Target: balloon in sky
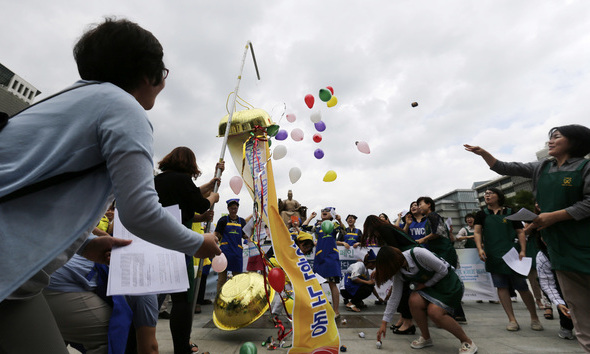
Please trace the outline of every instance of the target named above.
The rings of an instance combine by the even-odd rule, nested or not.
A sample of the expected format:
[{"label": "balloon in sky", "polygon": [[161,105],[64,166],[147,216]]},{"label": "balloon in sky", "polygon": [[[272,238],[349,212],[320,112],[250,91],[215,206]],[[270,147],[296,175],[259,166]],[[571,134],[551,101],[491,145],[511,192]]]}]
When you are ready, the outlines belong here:
[{"label": "balloon in sky", "polygon": [[295,114],[287,114],[286,117],[287,121],[292,122],[290,123],[295,122],[296,118]]},{"label": "balloon in sky", "polygon": [[313,95],[309,94],[307,94],[304,99],[305,102],[308,107],[309,108],[311,109],[313,107],[315,99],[314,99]]},{"label": "balloon in sky", "polygon": [[288,135],[287,131],[283,129],[282,129],[280,130],[279,130],[275,137],[275,139],[281,141],[287,139]]},{"label": "balloon in sky", "polygon": [[313,141],[317,143],[321,142],[322,140],[322,135],[319,133],[315,133],[313,136]]},{"label": "balloon in sky", "polygon": [[273,289],[278,292],[279,292],[283,291],[285,284],[285,274],[283,270],[279,268],[273,268],[269,271],[268,276],[268,281]]},{"label": "balloon in sky", "polygon": [[416,102],[414,102],[410,105],[413,107],[417,107],[418,105],[418,103]]},{"label": "balloon in sky", "polygon": [[322,121],[318,121],[320,122],[314,123],[314,125],[315,129],[319,132],[323,132],[326,128],[326,126],[324,122]]},{"label": "balloon in sky", "polygon": [[273,150],[273,159],[276,160],[282,159],[282,158],[286,156],[287,152],[287,150],[286,146],[282,145],[277,145]]},{"label": "balloon in sky", "polygon": [[294,167],[290,169],[289,173],[289,177],[292,184],[296,183],[300,178],[301,176],[301,171],[298,167]]},{"label": "balloon in sky", "polygon": [[332,221],[328,220],[324,220],[321,224],[321,228],[325,235],[331,234],[334,229],[334,225]]},{"label": "balloon in sky", "polygon": [[323,88],[319,90],[319,95],[320,99],[324,102],[328,102],[331,98],[332,97],[332,93],[327,88]]},{"label": "balloon in sky", "polygon": [[275,125],[272,125],[267,128],[267,132],[270,137],[275,137],[279,130],[279,125],[273,124]]},{"label": "balloon in sky", "polygon": [[337,177],[337,175],[335,171],[331,170],[329,170],[325,175],[323,179],[323,181],[327,182],[331,182],[335,180]]},{"label": "balloon in sky", "polygon": [[218,273],[222,272],[226,269],[227,265],[227,260],[226,256],[222,253],[219,255],[214,257],[212,260],[211,268],[216,272]]},{"label": "balloon in sky", "polygon": [[327,106],[330,107],[331,107],[335,106],[338,102],[338,100],[336,96],[332,96],[330,100],[327,102]]},{"label": "balloon in sky", "polygon": [[334,91],[333,87],[329,86],[325,87],[329,90],[332,95],[334,95]]},{"label": "balloon in sky", "polygon": [[257,354],[257,348],[255,344],[251,342],[246,342],[241,346],[239,354]]},{"label": "balloon in sky", "polygon": [[364,141],[357,141],[355,143],[359,151],[363,153],[368,154],[370,153],[370,149],[368,144]]},{"label": "balloon in sky", "polygon": [[318,159],[322,159],[324,157],[324,153],[323,150],[318,148],[314,152],[314,156]]},{"label": "balloon in sky", "polygon": [[321,121],[321,111],[318,110],[310,115],[310,120],[314,123],[319,123],[317,122]]},{"label": "balloon in sky", "polygon": [[232,190],[236,195],[239,194],[243,185],[243,181],[241,177],[237,176],[235,176],[231,178],[229,182],[230,187]]},{"label": "balloon in sky", "polygon": [[299,141],[303,140],[304,134],[302,130],[298,128],[296,128],[291,131],[291,138],[295,141]]}]

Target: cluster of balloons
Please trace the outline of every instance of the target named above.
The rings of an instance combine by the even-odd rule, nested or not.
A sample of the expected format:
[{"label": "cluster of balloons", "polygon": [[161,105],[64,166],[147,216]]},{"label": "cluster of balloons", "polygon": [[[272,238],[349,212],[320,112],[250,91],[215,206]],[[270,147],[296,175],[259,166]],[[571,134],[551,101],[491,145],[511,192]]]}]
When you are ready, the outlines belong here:
[{"label": "cluster of balloons", "polygon": [[[330,85],[325,88],[321,88],[319,91],[319,97],[321,101],[326,102],[327,107],[334,107],[338,103],[338,99],[334,94],[334,90]],[[315,100],[314,96],[308,93],[304,98],[305,103],[310,109],[314,107]]]}]

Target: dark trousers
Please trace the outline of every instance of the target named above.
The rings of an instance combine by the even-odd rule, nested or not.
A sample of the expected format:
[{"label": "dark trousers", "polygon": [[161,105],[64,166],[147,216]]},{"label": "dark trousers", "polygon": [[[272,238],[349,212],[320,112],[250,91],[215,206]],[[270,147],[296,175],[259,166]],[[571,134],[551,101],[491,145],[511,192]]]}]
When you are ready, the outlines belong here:
[{"label": "dark trousers", "polygon": [[347,289],[341,289],[340,293],[344,299],[349,299],[355,306],[359,307],[363,305],[363,300],[369,296],[370,296],[372,292],[374,287],[366,284],[362,284],[358,289],[354,295],[350,294]]}]

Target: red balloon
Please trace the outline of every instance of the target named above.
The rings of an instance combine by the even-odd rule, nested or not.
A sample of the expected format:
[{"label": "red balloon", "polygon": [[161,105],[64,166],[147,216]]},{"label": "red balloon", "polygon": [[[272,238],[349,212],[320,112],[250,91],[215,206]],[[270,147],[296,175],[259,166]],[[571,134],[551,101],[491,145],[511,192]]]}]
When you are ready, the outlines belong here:
[{"label": "red balloon", "polygon": [[307,94],[304,99],[307,106],[311,109],[313,107],[314,103],[314,96],[310,94]]},{"label": "red balloon", "polygon": [[273,268],[269,271],[268,276],[268,280],[271,286],[275,291],[279,292],[283,291],[285,284],[285,275],[283,270],[279,268]]},{"label": "red balloon", "polygon": [[313,136],[313,141],[317,143],[321,142],[322,140],[322,135],[318,133],[315,133]]},{"label": "red balloon", "polygon": [[325,87],[330,91],[333,96],[334,94],[334,89],[330,86]]}]

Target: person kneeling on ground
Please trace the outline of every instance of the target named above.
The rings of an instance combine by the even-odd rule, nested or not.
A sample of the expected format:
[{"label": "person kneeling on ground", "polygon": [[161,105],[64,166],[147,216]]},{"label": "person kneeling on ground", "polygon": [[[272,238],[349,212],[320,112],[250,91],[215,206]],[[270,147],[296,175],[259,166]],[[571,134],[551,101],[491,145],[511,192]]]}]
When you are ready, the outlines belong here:
[{"label": "person kneeling on ground", "polygon": [[365,307],[363,300],[373,293],[377,297],[379,301],[383,302],[383,300],[378,294],[375,288],[375,280],[371,278],[369,271],[375,269],[376,256],[373,250],[371,248],[365,256],[363,261],[359,261],[349,266],[346,272],[345,285],[344,289],[341,289],[340,292],[345,301],[347,309],[359,313],[361,308]]}]

